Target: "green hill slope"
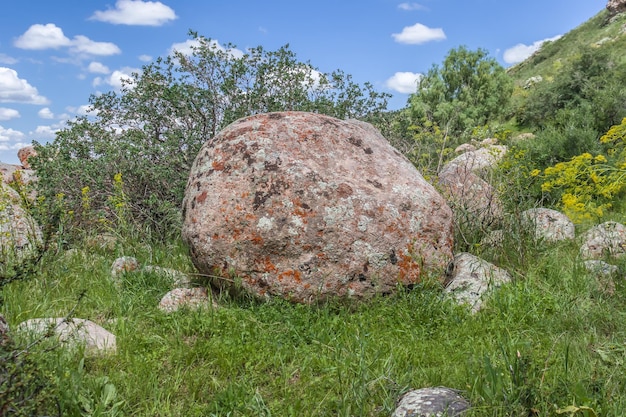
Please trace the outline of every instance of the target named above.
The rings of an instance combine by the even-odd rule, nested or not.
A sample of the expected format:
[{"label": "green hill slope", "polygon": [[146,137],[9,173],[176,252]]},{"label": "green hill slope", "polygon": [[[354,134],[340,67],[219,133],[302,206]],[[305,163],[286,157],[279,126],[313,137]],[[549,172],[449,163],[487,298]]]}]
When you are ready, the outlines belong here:
[{"label": "green hill slope", "polygon": [[562,68],[567,68],[567,64],[580,57],[581,51],[590,48],[596,48],[608,52],[615,64],[621,64],[626,62],[626,12],[610,17],[607,10],[602,10],[596,15],[578,27],[572,30],[557,40],[545,43],[540,50],[524,61],[508,69],[509,75],[514,78],[518,86],[523,86],[529,78],[539,76],[548,81],[553,79]]}]

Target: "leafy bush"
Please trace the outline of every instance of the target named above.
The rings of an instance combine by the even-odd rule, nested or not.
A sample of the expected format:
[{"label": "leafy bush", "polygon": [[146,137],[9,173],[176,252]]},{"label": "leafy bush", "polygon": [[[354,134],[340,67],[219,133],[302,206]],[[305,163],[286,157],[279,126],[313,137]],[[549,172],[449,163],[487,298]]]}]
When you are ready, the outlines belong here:
[{"label": "leafy bush", "polygon": [[[111,92],[91,97],[91,114],[71,122],[51,143],[35,145],[39,155],[32,163],[39,176],[39,193],[50,216],[49,221],[59,222],[60,214],[54,208],[56,196],[62,194],[65,212],[73,215],[69,228],[98,226],[87,221],[95,218],[111,222],[116,219],[109,203],[116,193],[116,175],[121,175],[129,226],[153,232],[159,237],[166,237],[168,233],[177,233],[181,220],[180,209],[189,170],[200,147],[221,129],[238,118],[262,112],[293,110],[318,112],[341,118],[362,118],[386,109],[388,94],[375,92],[371,84],[358,85],[347,75],[340,71],[324,74],[308,63],[299,62],[287,45],[275,51],[265,51],[261,46],[241,52],[232,43],[221,47],[217,42],[192,33],[194,46],[190,55],[177,52],[143,67],[142,71],[124,82],[120,92]],[[92,216],[84,209],[85,189],[89,190],[89,211],[96,213]]]}]

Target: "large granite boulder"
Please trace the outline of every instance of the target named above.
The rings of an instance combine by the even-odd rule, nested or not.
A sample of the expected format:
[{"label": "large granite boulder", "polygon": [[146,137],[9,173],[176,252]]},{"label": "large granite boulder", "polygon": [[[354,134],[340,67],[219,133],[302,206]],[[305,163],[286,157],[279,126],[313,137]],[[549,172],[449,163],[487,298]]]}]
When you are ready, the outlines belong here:
[{"label": "large granite boulder", "polygon": [[255,115],[236,121],[203,146],[192,167],[183,204],[184,214],[183,237],[190,247],[192,260],[201,273],[216,276],[215,285],[246,291],[260,297],[280,296],[296,302],[308,303],[336,296],[363,299],[379,293],[392,293],[399,285],[417,284],[427,273],[439,276],[451,258],[453,236],[451,211],[442,197],[403,156],[392,147],[372,125],[356,121],[344,121],[318,114],[299,112],[284,112]]}]

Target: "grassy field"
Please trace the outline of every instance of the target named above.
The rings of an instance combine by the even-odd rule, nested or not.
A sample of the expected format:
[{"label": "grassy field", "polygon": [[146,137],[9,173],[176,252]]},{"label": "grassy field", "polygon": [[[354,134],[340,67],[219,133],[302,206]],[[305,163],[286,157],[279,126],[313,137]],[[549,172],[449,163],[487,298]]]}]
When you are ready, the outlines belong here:
[{"label": "grassy field", "polygon": [[576,242],[534,246],[528,263],[512,272],[516,280],[494,294],[480,313],[473,315],[444,296],[438,284],[430,283],[364,304],[340,302],[316,306],[295,305],[279,300],[266,303],[217,296],[218,308],[163,314],[157,307],[160,298],[170,289],[170,283],[159,275],[147,273],[126,274],[120,286],[110,279],[110,266],[117,256],[135,256],[142,263],[193,272],[185,247],[178,243],[151,247],[132,240],[120,240],[115,250],[83,248],[46,256],[34,277],[4,286],[0,311],[13,327],[28,318],[64,316],[76,306],[75,317],[91,319],[117,335],[118,354],[97,358],[80,351],[45,350],[46,343],[33,351],[65,415],[122,416],[390,416],[397,398],[406,390],[441,385],[461,390],[474,406],[469,415],[489,416],[567,415],[566,406],[586,406],[573,415],[621,416],[626,405],[626,286],[622,277],[611,294],[583,269]]}]

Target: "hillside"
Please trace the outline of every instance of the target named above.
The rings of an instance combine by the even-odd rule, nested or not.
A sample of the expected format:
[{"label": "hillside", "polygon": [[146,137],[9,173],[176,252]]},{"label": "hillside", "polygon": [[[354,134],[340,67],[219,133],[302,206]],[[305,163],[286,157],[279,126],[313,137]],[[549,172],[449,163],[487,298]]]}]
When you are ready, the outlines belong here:
[{"label": "hillside", "polygon": [[524,61],[508,69],[509,75],[515,79],[517,85],[521,86],[531,77],[540,76],[545,80],[550,80],[564,67],[580,56],[580,51],[589,47],[607,51],[616,64],[626,63],[626,14],[622,13],[610,18],[608,10],[603,10],[583,24],[567,33],[556,41],[546,42],[541,49]]}]

